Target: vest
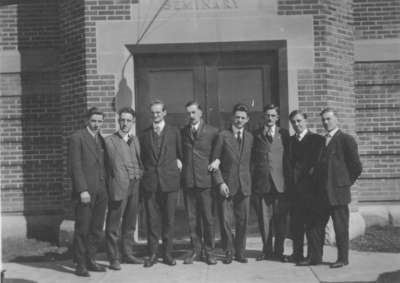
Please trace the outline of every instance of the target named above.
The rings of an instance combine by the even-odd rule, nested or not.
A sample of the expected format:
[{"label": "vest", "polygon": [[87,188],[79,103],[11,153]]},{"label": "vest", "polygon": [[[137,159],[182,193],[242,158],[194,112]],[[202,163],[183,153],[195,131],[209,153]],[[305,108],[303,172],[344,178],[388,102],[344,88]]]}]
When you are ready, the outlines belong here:
[{"label": "vest", "polygon": [[285,192],[286,189],[285,184],[283,164],[283,156],[284,148],[282,142],[281,135],[278,133],[276,133],[271,144],[268,142],[269,146],[267,151],[268,157],[269,167],[271,179],[272,179],[277,191],[281,193]]}]

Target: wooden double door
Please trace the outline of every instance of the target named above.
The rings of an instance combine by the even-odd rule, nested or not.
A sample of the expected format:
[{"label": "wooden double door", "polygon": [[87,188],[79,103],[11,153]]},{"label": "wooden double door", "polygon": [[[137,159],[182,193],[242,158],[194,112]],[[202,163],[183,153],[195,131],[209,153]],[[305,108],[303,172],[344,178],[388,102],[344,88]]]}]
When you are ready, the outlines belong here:
[{"label": "wooden double door", "polygon": [[136,90],[136,110],[138,114],[137,123],[139,131],[151,124],[148,106],[152,100],[160,99],[165,103],[168,114],[166,120],[171,124],[181,127],[187,122],[184,105],[189,101],[196,100],[202,105],[205,119],[208,123],[221,129],[229,126],[233,106],[239,102],[247,104],[251,112],[249,127],[250,131],[259,124],[262,117],[262,107],[268,103],[279,103],[277,54],[273,51],[265,51],[237,52],[220,52],[188,54],[156,54],[142,55],[135,58]]},{"label": "wooden double door", "polygon": [[[188,122],[185,110],[185,105],[188,101],[195,100],[202,105],[204,118],[206,122],[220,129],[227,128],[230,124],[233,106],[237,103],[245,103],[250,108],[250,121],[248,125],[249,130],[256,128],[262,121],[262,109],[265,104],[270,103],[279,104],[278,52],[265,50],[248,52],[240,51],[216,52],[174,53],[161,54],[157,53],[149,54],[141,54],[135,57],[135,71],[137,128],[139,132],[151,124],[149,105],[152,100],[160,99],[165,103],[167,112],[166,121],[171,124],[181,128]],[[184,204],[180,193],[176,215],[176,229],[175,233],[178,238],[188,235],[186,218],[184,211]],[[139,232],[141,237],[145,237],[144,216],[141,212],[139,223]],[[255,216],[251,222],[250,226],[256,226]]]}]

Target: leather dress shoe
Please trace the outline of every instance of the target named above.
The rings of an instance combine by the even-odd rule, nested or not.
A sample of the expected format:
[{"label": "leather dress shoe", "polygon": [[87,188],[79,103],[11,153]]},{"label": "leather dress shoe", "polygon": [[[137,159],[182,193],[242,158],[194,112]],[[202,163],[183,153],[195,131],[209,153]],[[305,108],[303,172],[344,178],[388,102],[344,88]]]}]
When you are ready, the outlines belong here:
[{"label": "leather dress shoe", "polygon": [[242,256],[238,256],[234,259],[237,261],[241,263],[248,263],[248,259],[246,257]]},{"label": "leather dress shoe", "polygon": [[155,264],[156,264],[158,259],[156,254],[152,254],[151,256],[144,261],[144,267],[151,267]]},{"label": "leather dress shoe", "polygon": [[170,255],[166,255],[165,257],[164,255],[163,262],[164,263],[168,265],[172,266],[176,265],[176,260]]},{"label": "leather dress shoe", "polygon": [[195,251],[194,251],[185,258],[183,263],[186,264],[193,264],[194,261],[199,259],[199,254]]},{"label": "leather dress shoe", "polygon": [[226,264],[231,264],[233,260],[232,253],[230,252],[226,252],[225,258],[223,259],[223,263]]},{"label": "leather dress shoe", "polygon": [[86,267],[82,265],[77,265],[75,272],[75,273],[77,276],[86,277],[90,277],[90,275]]},{"label": "leather dress shoe", "polygon": [[119,261],[117,260],[114,260],[110,261],[109,269],[116,270],[121,270],[121,266]]},{"label": "leather dress shoe", "polygon": [[313,261],[309,259],[303,259],[305,260],[298,261],[296,264],[296,266],[311,266],[320,264],[322,262]]},{"label": "leather dress shoe", "polygon": [[284,255],[279,255],[281,256],[277,256],[280,261],[284,263],[292,262],[291,261],[291,260],[290,256]]},{"label": "leather dress shoe", "polygon": [[272,253],[266,253],[262,252],[261,254],[256,257],[256,261],[268,260],[273,259],[273,257]]},{"label": "leather dress shoe", "polygon": [[217,264],[217,262],[216,258],[212,255],[208,254],[205,259],[204,261],[209,265],[213,265]]},{"label": "leather dress shoe", "polygon": [[348,261],[343,261],[340,260],[336,261],[337,262],[331,264],[330,267],[331,268],[340,268],[345,266],[348,265]]},{"label": "leather dress shoe", "polygon": [[126,255],[125,257],[124,255],[123,261],[124,263],[135,264],[144,264],[144,260],[143,260],[132,255]]},{"label": "leather dress shoe", "polygon": [[106,270],[106,268],[105,267],[100,265],[94,260],[88,260],[87,264],[87,268],[89,271],[98,272],[105,272]]}]

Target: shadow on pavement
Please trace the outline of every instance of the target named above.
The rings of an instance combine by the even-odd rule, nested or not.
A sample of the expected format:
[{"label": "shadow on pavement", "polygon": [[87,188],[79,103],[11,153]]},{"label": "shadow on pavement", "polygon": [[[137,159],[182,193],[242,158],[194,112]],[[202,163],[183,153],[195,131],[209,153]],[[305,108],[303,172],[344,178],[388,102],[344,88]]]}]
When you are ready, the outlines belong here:
[{"label": "shadow on pavement", "polygon": [[348,281],[340,282],[334,281],[336,282],[321,281],[321,283],[399,283],[400,281],[400,268],[399,270],[391,272],[389,272],[381,273],[378,277],[376,281]]},{"label": "shadow on pavement", "polygon": [[5,279],[4,283],[37,283],[37,281],[27,280],[27,279],[11,278],[5,278]]},{"label": "shadow on pavement", "polygon": [[[377,283],[396,283],[400,282],[400,268],[399,270],[391,272],[387,272],[380,274],[377,280]],[[399,264],[400,266],[400,263]]]}]

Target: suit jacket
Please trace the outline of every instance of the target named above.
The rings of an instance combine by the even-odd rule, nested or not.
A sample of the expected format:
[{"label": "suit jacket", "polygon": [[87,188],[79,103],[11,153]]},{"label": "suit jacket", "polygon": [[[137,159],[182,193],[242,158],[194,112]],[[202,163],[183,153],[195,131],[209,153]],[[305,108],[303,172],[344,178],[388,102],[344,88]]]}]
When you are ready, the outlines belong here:
[{"label": "suit jacket", "polygon": [[183,162],[182,180],[184,188],[210,188],[213,184],[212,178],[213,174],[208,171],[208,166],[211,162],[213,145],[215,144],[218,133],[218,129],[207,124],[202,120],[197,131],[196,137],[193,136],[191,129],[191,125],[186,125],[181,132],[182,140],[183,158],[182,162]]},{"label": "suit jacket", "polygon": [[351,200],[351,193],[350,188],[362,172],[362,165],[359,158],[358,147],[356,142],[353,137],[338,130],[331,139],[327,147],[324,147],[320,155],[317,173],[318,183],[322,190],[326,192],[330,205],[347,205]]},{"label": "suit jacket", "polygon": [[106,189],[105,159],[104,151],[105,149],[104,140],[99,134],[99,145],[97,145],[93,137],[86,128],[77,131],[71,136],[69,141],[68,162],[68,170],[72,180],[72,198],[79,198],[80,192],[87,191],[92,194],[99,190]]},{"label": "suit jacket", "polygon": [[232,129],[224,130],[219,133],[217,139],[213,152],[213,160],[220,159],[220,167],[215,176],[216,184],[226,183],[229,188],[231,196],[239,192],[246,196],[251,195],[251,175],[250,171],[251,149],[253,145],[253,138],[252,134],[245,130],[243,132],[243,139],[241,149],[233,133]]},{"label": "suit jacket", "polygon": [[[113,133],[115,134],[109,136],[105,139],[105,143],[107,155],[107,162],[108,184],[108,193],[110,199],[116,201],[125,199],[128,195],[128,191],[130,182],[129,173],[124,160],[123,153],[120,149],[121,138],[118,133]],[[143,167],[141,160],[139,139],[134,135],[130,144],[131,151],[136,153],[136,157],[138,164],[139,169],[137,178],[141,178]]]},{"label": "suit jacket", "polygon": [[[272,189],[272,185],[270,175],[275,180],[281,181],[275,186],[279,192],[283,192],[290,187],[290,181],[291,171],[288,154],[289,134],[288,130],[282,128],[276,127],[275,131],[274,142],[278,142],[280,141],[283,147],[283,153],[282,160],[269,160],[268,153],[271,146],[264,134],[264,127],[261,127],[254,132],[254,143],[252,153],[252,167],[253,189],[253,193],[261,194],[270,193]],[[282,162],[282,168],[283,172],[275,172],[272,168],[271,162]]]},{"label": "suit jacket", "polygon": [[169,192],[178,191],[180,187],[180,172],[177,166],[177,159],[182,160],[182,152],[181,139],[179,130],[175,127],[165,124],[165,127],[161,135],[161,145],[160,152],[157,151],[154,145],[153,134],[154,130],[152,126],[146,128],[140,138],[142,160],[144,169],[142,184],[144,191],[151,192],[155,192],[159,189],[163,192]]},{"label": "suit jacket", "polygon": [[324,146],[324,139],[323,137],[308,130],[300,143],[295,135],[291,136],[289,140],[288,155],[290,160],[291,170],[291,179],[290,186],[291,184],[290,192],[294,194],[295,197],[306,194],[313,195],[316,193],[316,189],[315,174],[314,174],[320,153]]}]

